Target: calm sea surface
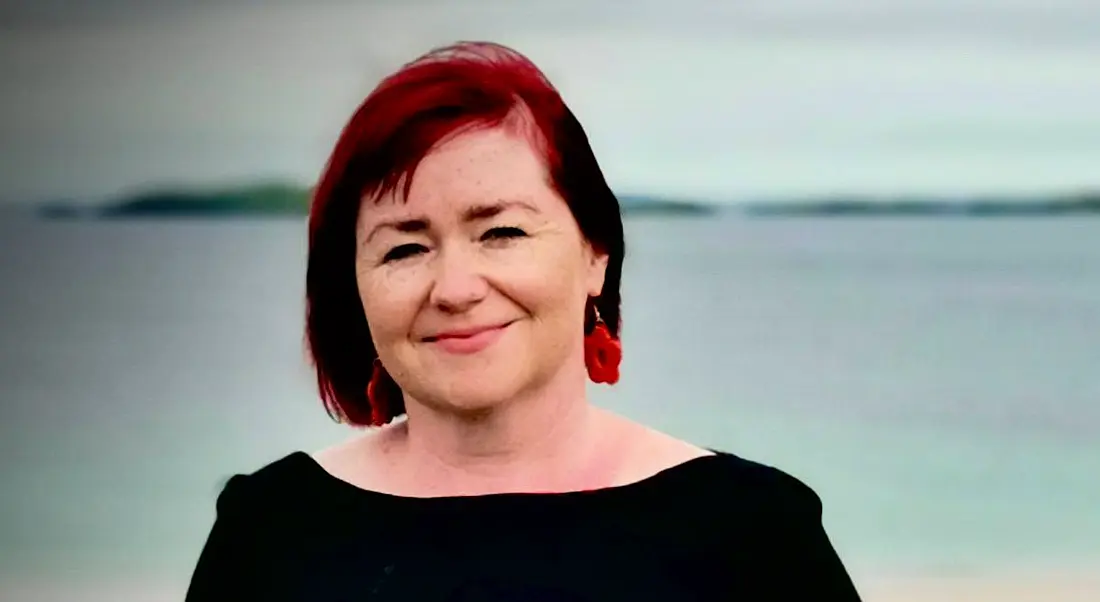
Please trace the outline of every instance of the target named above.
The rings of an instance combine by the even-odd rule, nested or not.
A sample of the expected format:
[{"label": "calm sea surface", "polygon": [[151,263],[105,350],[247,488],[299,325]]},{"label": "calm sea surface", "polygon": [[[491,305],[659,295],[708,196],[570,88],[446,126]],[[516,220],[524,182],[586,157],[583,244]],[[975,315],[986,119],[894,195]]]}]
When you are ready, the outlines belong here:
[{"label": "calm sea surface", "polygon": [[[623,381],[613,389],[593,388],[595,401],[687,439],[779,466],[809,482],[824,498],[826,526],[853,573],[996,570],[1100,561],[1100,220],[744,220],[731,217],[711,220],[636,220],[628,223]],[[345,436],[318,404],[301,346],[305,229],[302,221],[52,223],[7,217],[0,232],[0,580],[39,577],[58,580],[112,576],[185,582],[211,522],[220,481],[234,472],[251,470],[294,449],[313,450]]]}]

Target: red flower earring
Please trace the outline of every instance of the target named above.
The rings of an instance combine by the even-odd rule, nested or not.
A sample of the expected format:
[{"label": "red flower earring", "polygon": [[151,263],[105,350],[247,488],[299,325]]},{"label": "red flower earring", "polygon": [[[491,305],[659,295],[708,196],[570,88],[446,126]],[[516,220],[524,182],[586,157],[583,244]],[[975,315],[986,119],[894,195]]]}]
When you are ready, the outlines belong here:
[{"label": "red flower earring", "polygon": [[586,335],[584,343],[586,368],[591,379],[596,383],[615,384],[619,378],[619,367],[622,357],[622,351],[621,342],[612,336],[606,324],[599,315],[598,310],[593,306],[596,323],[590,333]]},{"label": "red flower earring", "polygon": [[373,370],[372,377],[368,384],[366,392],[369,403],[371,407],[371,426],[384,426],[389,420],[388,411],[389,407],[384,392],[381,388],[386,374],[380,360],[376,358],[373,364]]}]

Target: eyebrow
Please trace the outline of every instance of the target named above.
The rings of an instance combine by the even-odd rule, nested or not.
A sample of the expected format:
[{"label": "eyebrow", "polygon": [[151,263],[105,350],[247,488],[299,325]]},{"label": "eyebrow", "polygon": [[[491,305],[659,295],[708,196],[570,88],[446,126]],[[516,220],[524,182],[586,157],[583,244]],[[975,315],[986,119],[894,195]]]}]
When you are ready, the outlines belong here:
[{"label": "eyebrow", "polygon": [[[522,200],[500,200],[495,202],[475,205],[468,208],[463,212],[462,220],[467,223],[481,221],[492,218],[509,209],[520,209],[529,213],[536,214],[541,213],[534,205]],[[422,232],[430,228],[430,222],[425,216],[405,219],[382,221],[375,225],[366,238],[366,242],[370,242],[372,238],[382,230],[391,229],[405,233]]]}]

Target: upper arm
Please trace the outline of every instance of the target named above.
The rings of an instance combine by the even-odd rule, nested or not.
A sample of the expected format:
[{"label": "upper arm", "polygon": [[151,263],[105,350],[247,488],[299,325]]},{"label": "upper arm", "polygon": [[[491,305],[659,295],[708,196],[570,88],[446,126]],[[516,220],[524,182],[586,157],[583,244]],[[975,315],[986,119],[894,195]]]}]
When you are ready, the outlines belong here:
[{"label": "upper arm", "polygon": [[249,582],[249,577],[254,539],[247,521],[249,506],[246,502],[246,476],[234,475],[226,484],[218,496],[216,505],[217,515],[194,568],[184,602],[209,602],[221,600],[241,600],[249,598],[244,585]]}]

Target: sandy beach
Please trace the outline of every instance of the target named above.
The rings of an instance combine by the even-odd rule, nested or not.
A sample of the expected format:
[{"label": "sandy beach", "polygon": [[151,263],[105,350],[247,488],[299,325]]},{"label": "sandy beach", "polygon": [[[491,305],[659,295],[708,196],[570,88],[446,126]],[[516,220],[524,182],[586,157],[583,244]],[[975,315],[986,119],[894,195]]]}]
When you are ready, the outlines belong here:
[{"label": "sandy beach", "polygon": [[184,590],[178,585],[145,582],[115,583],[89,582],[60,584],[25,582],[0,585],[0,599],[11,602],[183,602]]},{"label": "sandy beach", "polygon": [[[864,600],[870,602],[1100,602],[1100,571],[1076,571],[1037,573],[1030,575],[939,577],[886,577],[861,580],[859,587]],[[0,587],[0,599],[10,602],[71,602],[77,600],[85,602],[181,602],[184,594],[180,584],[154,583],[86,583],[63,585],[25,583]]]},{"label": "sandy beach", "polygon": [[863,580],[859,585],[864,600],[871,602],[1100,602],[1100,571],[1075,570],[1062,572],[1022,573],[998,576],[918,577],[892,577]]}]

